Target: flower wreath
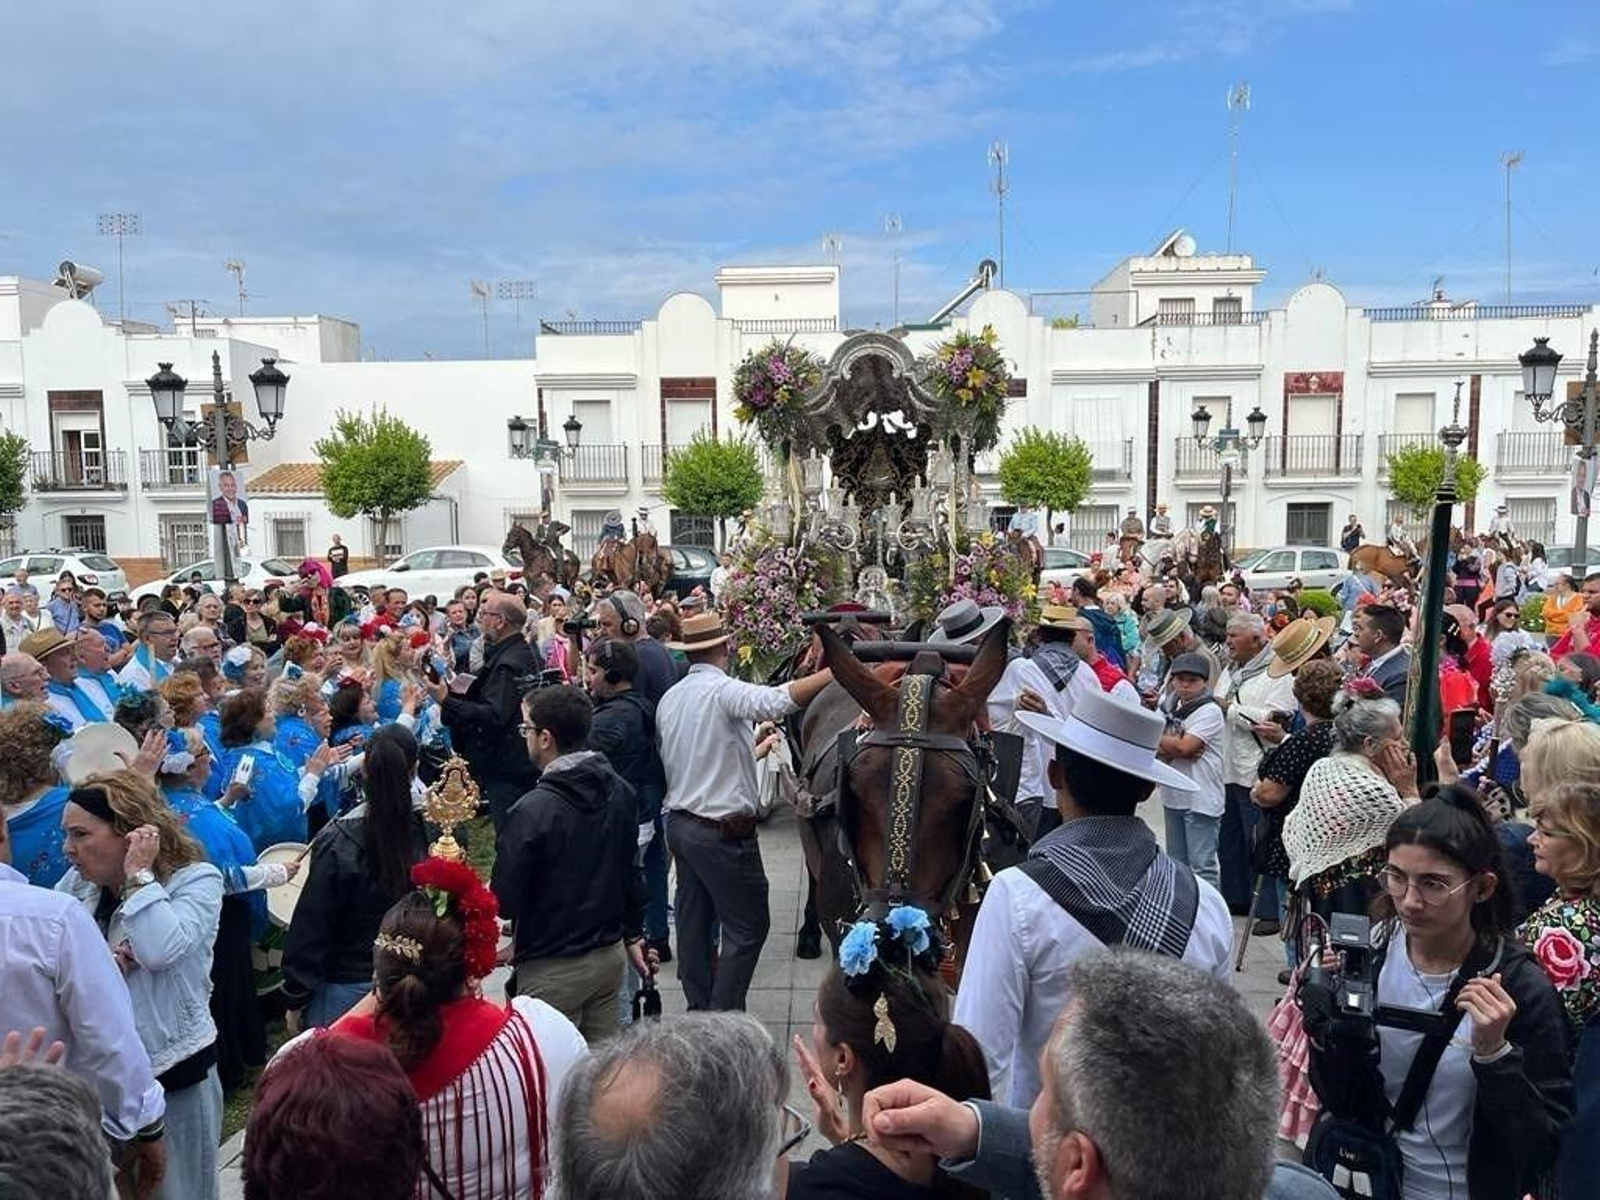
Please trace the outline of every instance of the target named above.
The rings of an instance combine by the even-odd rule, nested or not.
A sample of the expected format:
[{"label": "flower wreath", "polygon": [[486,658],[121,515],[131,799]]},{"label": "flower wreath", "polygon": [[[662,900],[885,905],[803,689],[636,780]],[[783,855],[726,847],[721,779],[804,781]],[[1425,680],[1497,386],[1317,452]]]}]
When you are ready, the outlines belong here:
[{"label": "flower wreath", "polygon": [[877,1020],[873,1040],[884,1045],[889,1054],[894,1054],[898,1035],[890,1013],[887,993],[872,979],[875,968],[911,985],[920,995],[923,991],[916,972],[936,973],[943,953],[943,941],[924,910],[914,906],[902,905],[890,909],[883,920],[860,919],[850,926],[840,944],[839,963],[848,989],[858,994],[869,993],[877,985],[879,995],[872,1009]]},{"label": "flower wreath", "polygon": [[1352,701],[1382,699],[1387,697],[1380,683],[1370,677],[1362,676],[1351,679],[1344,684],[1343,689],[1347,697]]},{"label": "flower wreath", "polygon": [[431,856],[416,865],[411,870],[412,881],[428,896],[438,917],[453,915],[462,927],[466,971],[470,979],[486,978],[495,968],[500,934],[497,899],[468,864]]}]

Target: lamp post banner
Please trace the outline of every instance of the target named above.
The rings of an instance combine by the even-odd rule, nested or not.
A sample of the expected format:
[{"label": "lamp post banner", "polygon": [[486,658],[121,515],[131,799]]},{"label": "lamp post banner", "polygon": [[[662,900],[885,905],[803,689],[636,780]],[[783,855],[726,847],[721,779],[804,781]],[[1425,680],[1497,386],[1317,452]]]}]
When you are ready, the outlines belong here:
[{"label": "lamp post banner", "polygon": [[1570,498],[1572,515],[1586,518],[1591,515],[1592,496],[1596,480],[1596,466],[1600,463],[1600,459],[1580,454],[1574,457],[1571,470],[1571,485]]}]

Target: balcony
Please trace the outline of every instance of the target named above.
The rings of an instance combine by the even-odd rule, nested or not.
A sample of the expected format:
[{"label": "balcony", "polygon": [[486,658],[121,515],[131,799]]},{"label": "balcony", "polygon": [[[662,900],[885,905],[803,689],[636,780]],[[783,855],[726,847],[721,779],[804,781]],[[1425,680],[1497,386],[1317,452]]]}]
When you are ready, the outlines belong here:
[{"label": "balcony", "polygon": [[1362,434],[1331,434],[1327,435],[1294,435],[1270,437],[1265,441],[1262,455],[1266,477],[1304,478],[1309,477],[1334,477],[1342,475],[1359,475],[1361,471]]},{"label": "balcony", "polygon": [[146,490],[201,491],[206,487],[205,467],[201,464],[201,451],[197,448],[172,448],[168,449],[141,450],[139,454],[141,486]]},{"label": "balcony", "polygon": [[1092,461],[1092,481],[1097,484],[1125,482],[1132,480],[1134,458],[1133,441],[1130,437],[1121,441],[1088,443]]},{"label": "balcony", "polygon": [[1566,445],[1564,432],[1550,431],[1501,432],[1497,434],[1496,477],[1516,475],[1529,476],[1564,476],[1570,471],[1574,449]]},{"label": "balcony", "polygon": [[619,335],[636,333],[641,327],[641,320],[540,320],[540,331],[542,335],[576,336],[593,335]]},{"label": "balcony", "polygon": [[663,445],[645,444],[640,447],[643,479],[646,484],[659,484],[663,478],[666,458],[669,454],[688,448],[686,443]]},{"label": "balcony", "polygon": [[739,332],[749,334],[824,333],[838,332],[839,324],[837,317],[819,318],[757,319],[734,319],[733,324]]},{"label": "balcony", "polygon": [[1251,311],[1175,311],[1159,312],[1140,324],[1143,326],[1198,326],[1259,325],[1270,315],[1267,310]]},{"label": "balcony", "polygon": [[1389,477],[1388,461],[1390,456],[1405,450],[1417,447],[1434,448],[1440,444],[1436,435],[1432,433],[1399,433],[1380,435],[1379,442],[1378,479],[1385,479]]},{"label": "balcony", "polygon": [[1530,318],[1575,318],[1584,316],[1588,308],[1583,305],[1482,305],[1471,304],[1454,306],[1434,305],[1417,305],[1383,308],[1370,308],[1362,310],[1368,320],[1378,322],[1407,321],[1452,321]]},{"label": "balcony", "polygon": [[1175,440],[1175,479],[1192,481],[1201,480],[1207,481],[1220,479],[1223,461],[1210,444],[1199,444],[1191,437],[1180,437]]},{"label": "balcony", "polygon": [[626,487],[628,480],[628,447],[624,444],[600,444],[579,445],[571,457],[564,460],[560,468],[560,477],[563,484],[569,486],[592,485]]},{"label": "balcony", "polygon": [[127,487],[126,451],[37,451],[30,454],[32,489],[41,492],[64,491],[125,491]]}]

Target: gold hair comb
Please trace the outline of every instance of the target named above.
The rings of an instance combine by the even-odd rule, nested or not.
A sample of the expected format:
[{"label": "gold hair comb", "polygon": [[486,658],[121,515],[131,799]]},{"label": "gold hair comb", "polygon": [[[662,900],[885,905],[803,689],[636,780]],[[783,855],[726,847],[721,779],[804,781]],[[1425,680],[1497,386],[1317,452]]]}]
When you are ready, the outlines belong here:
[{"label": "gold hair comb", "polygon": [[897,1040],[897,1030],[889,1014],[889,1004],[885,994],[880,994],[873,1007],[874,1014],[877,1019],[874,1031],[874,1042],[883,1044],[890,1055],[894,1054]]},{"label": "gold hair comb", "polygon": [[374,942],[375,949],[387,951],[414,964],[420,964],[423,953],[423,946],[416,940],[404,935],[392,935],[385,933],[379,933]]}]

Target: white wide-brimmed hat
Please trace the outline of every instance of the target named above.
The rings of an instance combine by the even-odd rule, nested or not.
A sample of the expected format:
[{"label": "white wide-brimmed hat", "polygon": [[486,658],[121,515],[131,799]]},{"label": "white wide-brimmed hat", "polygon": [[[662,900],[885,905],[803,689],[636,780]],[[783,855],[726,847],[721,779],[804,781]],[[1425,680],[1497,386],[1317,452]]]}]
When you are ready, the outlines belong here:
[{"label": "white wide-brimmed hat", "polygon": [[1023,725],[1053,743],[1100,762],[1120,772],[1178,791],[1191,792],[1198,789],[1191,779],[1156,759],[1156,750],[1165,729],[1165,721],[1154,712],[1119,700],[1107,693],[1097,690],[1083,692],[1075,703],[1071,716],[1067,720],[1031,712],[1017,712],[1017,718]]},{"label": "white wide-brimmed hat", "polygon": [[1006,612],[1002,606],[986,606],[981,608],[972,600],[964,599],[955,602],[939,612],[936,618],[937,628],[927,639],[930,644],[965,644],[976,640],[1004,618]]},{"label": "white wide-brimmed hat", "polygon": [[61,745],[65,753],[60,771],[68,785],[77,786],[93,775],[127,769],[139,751],[139,744],[125,728],[112,722],[95,722],[83,726]]}]

